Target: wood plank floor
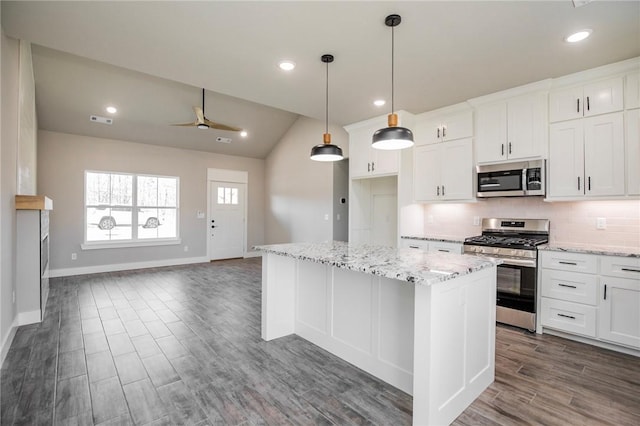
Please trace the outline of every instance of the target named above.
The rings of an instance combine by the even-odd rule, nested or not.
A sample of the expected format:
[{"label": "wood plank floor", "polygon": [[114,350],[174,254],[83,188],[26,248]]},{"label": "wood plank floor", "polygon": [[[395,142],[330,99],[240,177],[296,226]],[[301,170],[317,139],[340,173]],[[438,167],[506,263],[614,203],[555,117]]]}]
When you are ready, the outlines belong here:
[{"label": "wood plank floor", "polygon": [[[260,258],[194,265],[51,279],[51,292],[44,323],[19,328],[1,372],[1,425],[29,425],[226,424],[354,424],[411,425],[412,398],[294,335],[267,343],[260,339]],[[580,425],[585,424],[640,425],[640,359],[546,335],[533,335],[513,328],[497,326],[496,381],[455,421],[455,425]]]}]

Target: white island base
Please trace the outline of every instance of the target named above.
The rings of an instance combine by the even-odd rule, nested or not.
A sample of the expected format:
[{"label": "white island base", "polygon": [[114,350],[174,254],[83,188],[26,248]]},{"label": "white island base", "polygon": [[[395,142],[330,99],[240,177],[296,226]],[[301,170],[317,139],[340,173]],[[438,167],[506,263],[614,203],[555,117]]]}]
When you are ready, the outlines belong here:
[{"label": "white island base", "polygon": [[495,371],[495,317],[496,265],[450,279],[430,284],[417,284],[266,252],[263,256],[262,301],[262,338],[267,341],[294,333],[413,396],[413,425],[448,425],[493,382]]}]

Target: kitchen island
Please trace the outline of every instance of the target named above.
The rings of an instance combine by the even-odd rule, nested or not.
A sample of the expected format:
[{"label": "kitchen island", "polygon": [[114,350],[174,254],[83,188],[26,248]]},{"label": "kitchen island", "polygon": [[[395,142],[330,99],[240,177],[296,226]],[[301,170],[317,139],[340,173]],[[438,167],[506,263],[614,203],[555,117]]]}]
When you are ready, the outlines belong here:
[{"label": "kitchen island", "polygon": [[267,341],[294,333],[413,396],[413,425],[449,424],[494,380],[495,364],[495,332],[496,264],[493,260],[471,256],[337,242],[271,245],[255,247],[263,252],[262,291],[262,338]]}]

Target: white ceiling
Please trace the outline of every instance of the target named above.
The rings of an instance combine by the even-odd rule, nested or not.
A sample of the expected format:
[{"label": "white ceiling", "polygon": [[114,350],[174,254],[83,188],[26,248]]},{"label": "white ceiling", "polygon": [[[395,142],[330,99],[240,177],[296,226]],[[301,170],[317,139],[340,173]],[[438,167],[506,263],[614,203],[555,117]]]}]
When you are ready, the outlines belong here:
[{"label": "white ceiling", "polygon": [[[389,113],[389,104],[381,109],[371,105],[374,98],[390,99],[390,29],[383,24],[386,14],[399,13],[404,21],[396,30],[396,109],[419,113],[512,87],[640,56],[640,1],[595,1],[577,9],[569,0],[555,1],[390,2],[374,1],[312,1],[104,2],[18,2],[2,1],[2,28],[7,35],[34,43],[34,66],[40,127],[45,129],[263,158],[300,114],[324,120],[325,67],[319,56],[330,52],[336,59],[330,66],[330,122],[342,125]],[[167,127],[168,123],[193,120],[191,106],[200,103],[199,87],[207,88],[206,114],[209,119],[247,128],[251,136],[243,141],[234,133]],[[88,114],[101,114],[107,102],[119,107],[113,127],[88,122]],[[593,28],[593,36],[581,44],[569,45],[562,38],[580,28]],[[284,57],[296,61],[297,67],[291,74],[280,71],[275,64]],[[231,146],[214,142],[216,135],[234,137]],[[317,140],[299,142],[311,145],[322,141],[319,134]]]}]

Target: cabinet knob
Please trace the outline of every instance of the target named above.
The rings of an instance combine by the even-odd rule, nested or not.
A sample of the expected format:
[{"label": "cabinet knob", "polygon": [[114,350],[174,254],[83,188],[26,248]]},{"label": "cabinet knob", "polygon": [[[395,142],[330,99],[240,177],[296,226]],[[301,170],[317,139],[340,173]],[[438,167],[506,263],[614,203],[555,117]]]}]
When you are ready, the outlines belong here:
[{"label": "cabinet knob", "polygon": [[441,187],[437,186],[437,196],[440,196],[440,188]]},{"label": "cabinet knob", "polygon": [[437,137],[439,140],[440,136],[440,127],[438,127],[437,130]]},{"label": "cabinet knob", "polygon": [[371,163],[367,163],[367,169],[369,173],[371,170]]},{"label": "cabinet knob", "polygon": [[375,164],[373,161],[371,164],[371,171],[373,172],[375,168]]},{"label": "cabinet knob", "polygon": [[501,156],[504,156],[504,144],[501,144]]},{"label": "cabinet knob", "polygon": [[575,101],[577,101],[577,113],[581,112],[580,111],[580,100],[579,98]]},{"label": "cabinet knob", "polygon": [[442,186],[442,194],[444,197],[445,193],[445,188],[443,184]]}]

